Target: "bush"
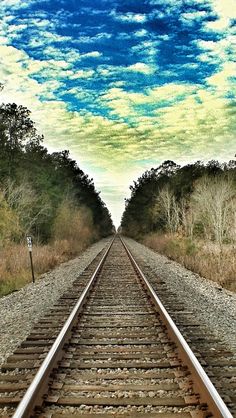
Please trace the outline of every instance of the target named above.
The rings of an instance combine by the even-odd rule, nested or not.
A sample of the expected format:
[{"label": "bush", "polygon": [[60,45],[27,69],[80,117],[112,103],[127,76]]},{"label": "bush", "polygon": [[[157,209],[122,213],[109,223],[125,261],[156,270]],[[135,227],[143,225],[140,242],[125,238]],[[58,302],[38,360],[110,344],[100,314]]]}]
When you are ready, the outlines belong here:
[{"label": "bush", "polygon": [[93,241],[95,237],[92,218],[92,214],[88,208],[84,207],[79,208],[75,206],[72,201],[68,200],[64,200],[57,210],[57,212],[52,229],[52,239],[57,242],[60,241],[65,241],[69,242],[70,252],[72,249],[72,253],[75,253],[86,247],[87,245]]},{"label": "bush", "polygon": [[150,234],[143,239],[143,243],[154,250],[182,264],[187,268],[201,275],[201,276],[216,282],[220,285],[232,291],[236,291],[236,281],[235,277],[236,267],[236,253],[233,245],[226,245],[222,246],[210,244],[206,245],[204,241],[192,241],[178,235],[167,234],[163,235],[157,234]]},{"label": "bush", "polygon": [[4,197],[2,193],[0,191],[0,245],[1,247],[11,240],[15,240],[19,238],[20,237],[22,232],[21,229],[19,219],[17,215],[10,207]]},{"label": "bush", "polygon": [[186,239],[185,242],[185,249],[186,255],[193,256],[196,254],[197,250],[196,244],[191,240],[190,239]]}]

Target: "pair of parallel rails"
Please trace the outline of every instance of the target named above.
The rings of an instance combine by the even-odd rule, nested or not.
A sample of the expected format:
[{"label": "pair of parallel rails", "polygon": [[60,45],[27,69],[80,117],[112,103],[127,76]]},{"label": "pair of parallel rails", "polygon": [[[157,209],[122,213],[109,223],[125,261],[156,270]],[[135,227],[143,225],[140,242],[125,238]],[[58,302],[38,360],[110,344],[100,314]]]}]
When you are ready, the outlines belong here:
[{"label": "pair of parallel rails", "polygon": [[[145,276],[122,239],[115,237],[99,261],[95,259],[91,265],[74,283],[71,289],[59,300],[50,313],[41,320],[28,337],[2,367],[0,378],[0,416],[19,418],[38,417],[69,418],[67,417],[102,418],[118,417],[143,418],[205,418],[209,416],[228,418],[233,416],[228,408],[233,407],[233,402],[231,382],[236,369],[230,353],[221,350],[220,355],[224,354],[228,356],[226,372],[222,375],[228,391],[226,389],[226,405],[161,302],[154,289]],[[201,345],[203,338],[195,333],[191,338]],[[193,321],[187,327],[191,332],[199,329]],[[221,366],[210,359],[213,369]],[[182,310],[176,302],[175,310]]]}]

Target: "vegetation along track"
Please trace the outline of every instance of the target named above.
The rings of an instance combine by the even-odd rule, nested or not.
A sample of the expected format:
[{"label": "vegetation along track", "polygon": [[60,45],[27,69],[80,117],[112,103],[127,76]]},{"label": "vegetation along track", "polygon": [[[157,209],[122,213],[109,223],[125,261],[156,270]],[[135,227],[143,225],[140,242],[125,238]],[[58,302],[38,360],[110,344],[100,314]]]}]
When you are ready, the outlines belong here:
[{"label": "vegetation along track", "polygon": [[[160,302],[122,241],[117,236],[102,256],[97,257],[47,315],[37,324],[28,337],[2,367],[0,378],[0,411],[2,416],[67,418],[73,416],[109,418],[113,416],[119,417],[141,418],[145,417],[178,418],[233,417],[200,366],[173,323],[167,324],[165,309]],[[227,358],[228,362],[223,379],[229,395],[225,398],[229,408],[233,407],[233,387],[230,382],[236,366]],[[194,333],[194,320],[192,320],[191,339],[200,344],[204,338]],[[214,363],[215,358],[210,357],[212,368],[220,369],[221,364]],[[172,301],[172,310],[181,308]]]}]

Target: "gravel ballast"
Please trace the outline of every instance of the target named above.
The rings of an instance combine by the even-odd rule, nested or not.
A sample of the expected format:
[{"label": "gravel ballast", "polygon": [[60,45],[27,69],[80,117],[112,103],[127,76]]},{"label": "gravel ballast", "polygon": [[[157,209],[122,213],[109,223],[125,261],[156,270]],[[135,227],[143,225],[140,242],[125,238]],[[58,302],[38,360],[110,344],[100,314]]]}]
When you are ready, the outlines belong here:
[{"label": "gravel ballast", "polygon": [[162,280],[170,291],[176,295],[176,299],[188,306],[194,313],[195,318],[214,334],[236,354],[236,294],[228,290],[224,289],[218,284],[210,280],[206,279],[187,269],[178,263],[164,256],[157,253],[143,245],[126,237],[125,241],[133,255],[136,259],[140,266],[148,277],[149,272]]},{"label": "gravel ballast", "polygon": [[106,238],[92,245],[76,258],[62,264],[51,271],[42,275],[40,279],[37,280],[35,284],[32,283],[27,285],[20,290],[0,299],[0,364],[2,364],[5,360],[28,335],[36,322],[49,311],[52,306],[74,281],[103,249],[111,239]]},{"label": "gravel ballast", "polygon": [[[139,243],[126,237],[125,241],[148,277],[148,272],[161,278],[172,292],[176,292],[176,297],[190,308],[194,313],[196,318],[231,348],[236,353],[236,294],[222,288],[215,283],[203,278],[164,256],[158,254]],[[49,311],[51,307],[74,281],[84,270],[101,250],[107,245],[110,239],[104,239],[91,246],[78,257],[63,264],[48,273],[44,274],[35,284],[29,284],[19,291],[0,299],[0,365],[28,335],[37,321]]]}]

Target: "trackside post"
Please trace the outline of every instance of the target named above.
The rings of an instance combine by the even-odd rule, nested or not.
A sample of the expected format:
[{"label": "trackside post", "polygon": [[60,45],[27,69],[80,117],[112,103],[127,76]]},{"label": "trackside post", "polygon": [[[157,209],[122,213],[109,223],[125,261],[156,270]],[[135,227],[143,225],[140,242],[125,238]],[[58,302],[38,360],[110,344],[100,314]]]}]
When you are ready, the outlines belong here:
[{"label": "trackside post", "polygon": [[27,244],[29,252],[30,260],[31,269],[32,275],[32,280],[34,284],[35,282],[34,269],[33,265],[32,252],[32,237],[28,235],[27,234],[26,240],[27,238]]}]

